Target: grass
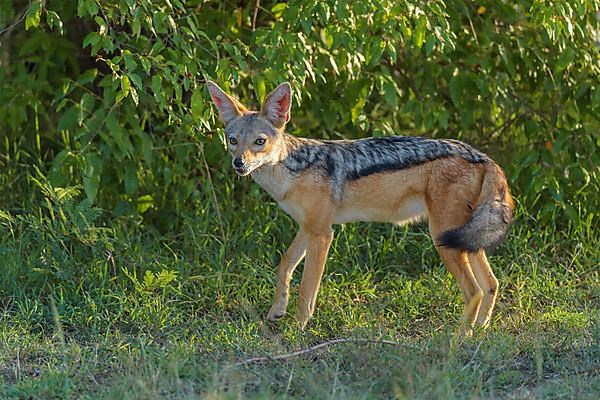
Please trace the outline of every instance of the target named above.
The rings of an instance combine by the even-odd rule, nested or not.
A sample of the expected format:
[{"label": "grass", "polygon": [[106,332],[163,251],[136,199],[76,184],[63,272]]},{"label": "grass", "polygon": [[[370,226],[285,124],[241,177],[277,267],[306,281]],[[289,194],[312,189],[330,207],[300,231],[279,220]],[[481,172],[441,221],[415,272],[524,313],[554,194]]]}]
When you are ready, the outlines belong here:
[{"label": "grass", "polygon": [[[264,322],[274,288],[274,267],[295,233],[294,223],[250,181],[219,177],[218,199],[223,221],[220,225],[211,198],[179,218],[179,229],[163,235],[131,218],[114,219],[84,205],[76,192],[58,191],[42,185],[48,202],[25,212],[0,214],[0,254],[4,263],[0,271],[0,399],[38,399],[275,398],[596,398],[600,397],[600,265],[599,235],[591,220],[566,228],[538,226],[522,207],[510,236],[490,259],[502,287],[491,328],[466,339],[455,335],[462,308],[458,287],[442,265],[423,226],[399,227],[382,224],[355,224],[338,227],[319,297],[316,314],[305,332],[297,331],[293,316],[300,271],[295,274],[290,312],[277,324]],[[283,354],[340,337],[394,341],[395,345],[372,343],[342,343],[296,357],[255,364],[242,364],[248,358]]]}]

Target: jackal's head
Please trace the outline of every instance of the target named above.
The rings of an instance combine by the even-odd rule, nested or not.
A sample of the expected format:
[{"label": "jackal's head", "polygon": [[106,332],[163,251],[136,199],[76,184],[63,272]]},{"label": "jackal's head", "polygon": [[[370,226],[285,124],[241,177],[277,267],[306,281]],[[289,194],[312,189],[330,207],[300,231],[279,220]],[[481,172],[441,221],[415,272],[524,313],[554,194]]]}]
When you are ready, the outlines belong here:
[{"label": "jackal's head", "polygon": [[207,86],[213,101],[219,112],[220,118],[225,125],[225,133],[229,151],[233,158],[232,163],[235,170],[239,175],[244,176],[263,165],[279,161],[283,139],[283,130],[290,117],[291,97],[291,88],[289,83],[283,83],[267,96],[259,112],[250,111],[238,101],[227,94],[214,83],[209,81]]}]

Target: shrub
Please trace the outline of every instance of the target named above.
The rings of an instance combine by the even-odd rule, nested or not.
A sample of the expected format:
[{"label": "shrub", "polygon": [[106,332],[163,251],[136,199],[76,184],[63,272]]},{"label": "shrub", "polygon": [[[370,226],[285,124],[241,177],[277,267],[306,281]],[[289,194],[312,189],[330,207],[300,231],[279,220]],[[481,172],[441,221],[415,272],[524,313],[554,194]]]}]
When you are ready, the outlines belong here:
[{"label": "shrub", "polygon": [[600,0],[582,0],[566,3],[517,0],[508,2],[422,1],[371,0],[354,2],[344,0],[234,3],[217,1],[81,0],[77,2],[12,1],[0,15],[0,79],[3,95],[0,104],[0,130],[6,132],[3,151],[22,150],[43,170],[52,184],[58,187],[81,185],[89,202],[121,214],[139,213],[160,224],[169,226],[178,210],[211,201],[209,171],[221,171],[226,158],[220,131],[203,84],[208,77],[239,95],[244,102],[256,106],[276,84],[287,79],[293,83],[295,104],[290,130],[302,135],[331,138],[402,134],[460,138],[487,150],[505,166],[517,196],[540,222],[576,220],[596,212],[600,137],[600,67],[597,62]]}]

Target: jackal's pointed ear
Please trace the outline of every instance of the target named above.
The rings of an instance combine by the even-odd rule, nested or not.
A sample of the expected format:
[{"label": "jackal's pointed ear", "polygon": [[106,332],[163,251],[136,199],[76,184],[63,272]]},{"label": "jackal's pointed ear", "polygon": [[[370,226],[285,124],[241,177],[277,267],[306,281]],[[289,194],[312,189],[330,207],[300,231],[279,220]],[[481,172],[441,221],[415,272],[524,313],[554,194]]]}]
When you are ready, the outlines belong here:
[{"label": "jackal's pointed ear", "polygon": [[218,85],[209,80],[206,84],[210,95],[214,103],[218,110],[220,118],[223,122],[226,125],[237,117],[242,115],[247,110],[241,103],[223,91]]},{"label": "jackal's pointed ear", "polygon": [[291,98],[291,88],[290,83],[286,82],[281,84],[266,97],[261,109],[261,114],[271,121],[272,124],[277,128],[282,128],[290,120]]}]

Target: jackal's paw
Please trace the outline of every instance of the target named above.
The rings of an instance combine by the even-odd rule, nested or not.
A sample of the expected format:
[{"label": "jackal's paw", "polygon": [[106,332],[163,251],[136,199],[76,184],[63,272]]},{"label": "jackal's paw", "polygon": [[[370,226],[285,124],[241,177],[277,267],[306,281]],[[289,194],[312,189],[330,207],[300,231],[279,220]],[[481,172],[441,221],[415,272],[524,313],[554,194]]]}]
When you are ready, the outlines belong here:
[{"label": "jackal's paw", "polygon": [[298,309],[296,314],[296,318],[298,326],[301,330],[304,330],[310,318],[310,314],[309,312]]},{"label": "jackal's paw", "polygon": [[473,335],[473,329],[469,326],[463,325],[465,324],[461,324],[459,331],[459,335],[463,337],[472,337]]},{"label": "jackal's paw", "polygon": [[285,309],[283,309],[278,305],[274,304],[271,308],[267,315],[267,320],[273,322],[275,322],[281,319],[285,314]]},{"label": "jackal's paw", "polygon": [[296,318],[298,327],[300,330],[304,330],[306,327],[308,323],[309,318],[307,316],[306,318],[300,317],[297,316]]}]

